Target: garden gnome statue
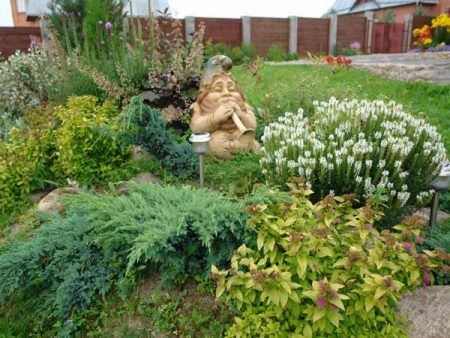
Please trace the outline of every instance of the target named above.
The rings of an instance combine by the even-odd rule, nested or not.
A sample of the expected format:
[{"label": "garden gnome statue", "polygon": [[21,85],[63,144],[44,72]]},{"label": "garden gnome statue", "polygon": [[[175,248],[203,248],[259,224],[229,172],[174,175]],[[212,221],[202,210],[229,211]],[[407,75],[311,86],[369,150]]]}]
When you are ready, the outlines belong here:
[{"label": "garden gnome statue", "polygon": [[245,101],[244,97],[235,80],[229,72],[232,66],[232,62],[229,57],[221,55],[215,55],[207,63],[205,67],[205,71],[201,81],[200,88],[196,102],[192,105],[193,113],[190,123],[190,128],[194,133],[201,132],[209,132],[211,135],[211,140],[208,147],[208,152],[215,157],[223,159],[230,159],[237,153],[251,151],[260,151],[260,145],[255,139],[256,118],[250,107]]}]

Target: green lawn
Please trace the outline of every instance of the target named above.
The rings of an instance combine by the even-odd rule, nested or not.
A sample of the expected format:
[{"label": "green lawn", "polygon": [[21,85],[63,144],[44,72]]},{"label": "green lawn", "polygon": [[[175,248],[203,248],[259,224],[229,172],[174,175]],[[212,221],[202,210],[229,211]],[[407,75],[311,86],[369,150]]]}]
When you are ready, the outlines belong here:
[{"label": "green lawn", "polygon": [[256,76],[252,76],[243,66],[233,68],[233,73],[238,80],[248,100],[253,106],[263,108],[266,112],[266,116],[259,119],[265,124],[287,111],[295,111],[299,108],[303,108],[307,113],[312,111],[312,100],[328,100],[331,95],[339,99],[348,98],[393,100],[404,105],[405,110],[423,118],[428,122],[436,127],[441,134],[447,150],[450,155],[450,85],[429,84],[424,82],[410,83],[387,79],[370,73],[352,69],[340,71],[334,76],[330,68],[322,66],[291,65],[277,66],[262,65]]}]

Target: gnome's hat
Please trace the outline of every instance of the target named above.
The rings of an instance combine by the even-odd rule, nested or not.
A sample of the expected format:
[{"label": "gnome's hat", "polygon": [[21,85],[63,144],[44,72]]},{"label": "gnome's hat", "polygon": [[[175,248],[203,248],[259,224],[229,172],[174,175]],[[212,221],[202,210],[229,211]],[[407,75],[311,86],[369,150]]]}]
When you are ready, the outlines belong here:
[{"label": "gnome's hat", "polygon": [[209,59],[205,66],[203,77],[202,76],[200,87],[202,89],[209,85],[214,75],[220,73],[229,73],[233,65],[231,60],[228,56],[222,55],[215,55]]}]

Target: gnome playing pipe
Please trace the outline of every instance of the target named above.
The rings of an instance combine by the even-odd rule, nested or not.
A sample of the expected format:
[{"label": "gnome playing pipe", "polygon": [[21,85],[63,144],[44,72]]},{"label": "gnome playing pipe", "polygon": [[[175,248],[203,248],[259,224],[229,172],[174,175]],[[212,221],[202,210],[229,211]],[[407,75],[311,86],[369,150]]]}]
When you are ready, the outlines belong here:
[{"label": "gnome playing pipe", "polygon": [[243,152],[254,151],[259,152],[261,148],[259,144],[255,139],[256,118],[249,105],[246,103],[243,95],[229,71],[232,67],[232,62],[229,57],[221,55],[216,55],[209,60],[206,65],[204,74],[202,78],[199,91],[196,102],[192,105],[193,113],[190,123],[190,127],[193,132],[209,132],[211,135],[211,140],[209,144],[208,152],[216,158],[227,159],[231,159],[234,154]]}]

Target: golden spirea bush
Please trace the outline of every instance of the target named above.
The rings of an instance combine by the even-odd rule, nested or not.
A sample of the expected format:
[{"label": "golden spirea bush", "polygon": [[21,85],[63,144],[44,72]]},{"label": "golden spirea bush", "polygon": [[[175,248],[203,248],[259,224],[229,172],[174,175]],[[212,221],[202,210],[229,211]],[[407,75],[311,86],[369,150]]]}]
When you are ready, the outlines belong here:
[{"label": "golden spirea bush", "polygon": [[217,283],[217,296],[225,298],[227,304],[235,304],[241,312],[227,333],[227,337],[400,337],[406,336],[405,327],[400,322],[396,312],[396,305],[404,291],[434,282],[432,272],[436,270],[448,271],[450,256],[442,250],[417,252],[413,242],[422,240],[422,231],[426,221],[414,215],[395,227],[396,233],[385,230],[380,233],[373,225],[375,220],[383,216],[378,202],[370,199],[366,206],[356,209],[352,207],[353,196],[329,197],[313,205],[308,198],[312,191],[293,189],[291,203],[252,206],[247,209],[253,216],[250,222],[258,231],[257,248],[253,249],[242,245],[232,257],[230,269],[222,271],[212,266],[212,277]]}]

